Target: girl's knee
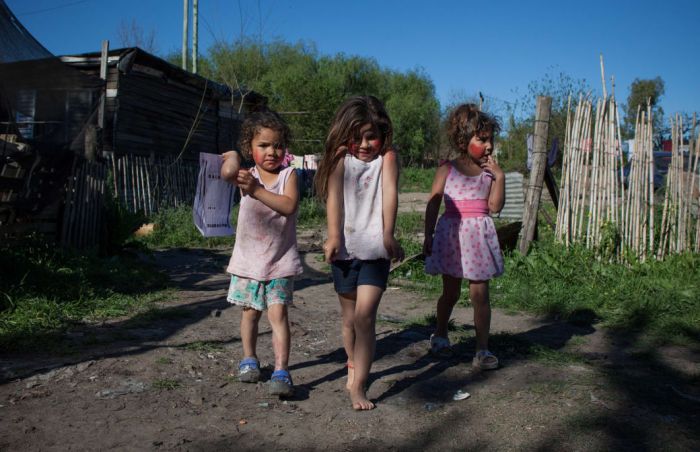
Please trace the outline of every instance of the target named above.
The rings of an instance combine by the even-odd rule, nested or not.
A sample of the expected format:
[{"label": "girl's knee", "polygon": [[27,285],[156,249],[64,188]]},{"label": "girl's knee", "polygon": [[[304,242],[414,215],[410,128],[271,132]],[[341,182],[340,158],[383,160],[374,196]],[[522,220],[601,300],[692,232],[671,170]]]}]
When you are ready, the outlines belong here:
[{"label": "girl's knee", "polygon": [[268,319],[271,323],[274,322],[287,322],[288,313],[287,306],[282,304],[274,304],[269,306],[267,311]]},{"label": "girl's knee", "polygon": [[354,316],[353,327],[357,330],[364,330],[370,328],[374,325],[375,319],[374,315],[370,313],[359,313]]},{"label": "girl's knee", "polygon": [[441,296],[442,302],[447,304],[451,306],[453,306],[458,302],[460,297],[460,293],[459,292],[447,291],[443,291],[442,295]]},{"label": "girl's knee", "polygon": [[256,321],[260,319],[262,315],[262,311],[247,307],[244,307],[241,314],[244,319],[250,320],[254,320]]}]

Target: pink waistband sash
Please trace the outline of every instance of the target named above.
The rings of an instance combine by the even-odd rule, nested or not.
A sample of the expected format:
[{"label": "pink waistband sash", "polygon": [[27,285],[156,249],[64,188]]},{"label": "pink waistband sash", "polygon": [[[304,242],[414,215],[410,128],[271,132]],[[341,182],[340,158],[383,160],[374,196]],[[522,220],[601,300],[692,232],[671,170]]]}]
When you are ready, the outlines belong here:
[{"label": "pink waistband sash", "polygon": [[455,200],[445,199],[445,215],[456,216],[462,218],[471,218],[487,216],[489,214],[488,201],[487,199],[466,200],[453,201]]}]

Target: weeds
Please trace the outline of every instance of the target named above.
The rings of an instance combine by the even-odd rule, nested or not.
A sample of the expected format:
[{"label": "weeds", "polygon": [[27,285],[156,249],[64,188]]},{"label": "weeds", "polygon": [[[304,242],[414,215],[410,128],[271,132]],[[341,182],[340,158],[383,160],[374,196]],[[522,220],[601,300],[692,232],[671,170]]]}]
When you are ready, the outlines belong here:
[{"label": "weeds", "polygon": [[220,343],[208,341],[197,341],[188,344],[183,347],[187,350],[208,353],[218,352],[223,350],[223,346]]},{"label": "weeds", "polygon": [[305,197],[300,200],[297,217],[297,223],[299,228],[319,228],[325,226],[326,216],[325,207],[314,197]]},{"label": "weeds", "polygon": [[418,192],[429,193],[431,190],[433,180],[435,173],[435,168],[421,168],[407,167],[401,169],[399,181],[399,192]]},{"label": "weeds", "polygon": [[541,242],[535,245],[528,256],[513,254],[506,261],[506,274],[493,283],[494,301],[498,306],[522,309],[537,313],[584,323],[600,320],[608,327],[650,333],[654,340],[662,342],[675,342],[700,341],[700,256],[690,254],[670,256],[664,261],[653,261],[635,264],[631,266],[600,261],[593,252],[580,247],[566,248],[557,244]]},{"label": "weeds", "polygon": [[[233,237],[203,237],[194,225],[191,206],[184,206],[162,209],[149,220],[156,224],[152,234],[132,240],[151,248],[194,247],[212,248],[221,247],[233,247]],[[238,211],[237,206],[232,209],[231,218],[231,224],[235,227]]]},{"label": "weeds", "polygon": [[141,262],[135,257],[127,255],[102,258],[90,253],[82,255],[62,250],[35,237],[29,237],[23,241],[0,246],[0,294],[0,349],[43,348],[49,346],[61,347],[56,343],[56,337],[69,328],[89,322],[144,311],[167,296],[166,283],[167,278]]},{"label": "weeds", "polygon": [[535,344],[529,348],[529,354],[536,360],[547,364],[560,365],[564,365],[577,363],[581,363],[585,361],[582,357],[576,354],[565,351],[553,349],[539,344]]},{"label": "weeds", "polygon": [[173,390],[181,386],[180,382],[176,380],[164,378],[165,379],[158,379],[152,382],[152,388],[163,390],[169,390],[167,391]]}]

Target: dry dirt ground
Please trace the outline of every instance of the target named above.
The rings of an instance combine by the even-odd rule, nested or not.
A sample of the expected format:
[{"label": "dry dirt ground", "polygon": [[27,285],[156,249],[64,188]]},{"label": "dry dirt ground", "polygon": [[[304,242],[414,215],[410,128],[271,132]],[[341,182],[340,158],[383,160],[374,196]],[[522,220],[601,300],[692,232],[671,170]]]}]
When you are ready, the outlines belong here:
[{"label": "dry dirt ground", "polygon": [[[700,370],[697,349],[670,347],[649,352],[638,348],[634,335],[615,335],[584,320],[575,324],[494,310],[492,347],[502,361],[500,370],[478,373],[470,368],[474,342],[470,308],[457,307],[453,339],[458,356],[446,362],[433,359],[427,352],[430,327],[410,322],[433,312],[434,303],[393,280],[380,305],[376,355],[369,394],[378,407],[370,412],[353,412],[344,389],[345,371],[337,300],[324,264],[318,258],[319,234],[305,233],[301,241],[306,273],[297,281],[294,306],[290,311],[292,330],[291,370],[298,393],[287,401],[267,396],[266,380],[256,385],[239,383],[234,372],[241,355],[238,309],[228,306],[224,298],[228,280],[223,271],[229,255],[229,250],[161,250],[148,259],[168,273],[177,290],[160,312],[74,329],[64,339],[74,352],[68,355],[0,355],[0,450],[329,450],[700,450]],[[262,319],[258,350],[262,363],[273,363],[268,322]],[[457,402],[451,399],[458,390],[470,392],[471,397]]]}]

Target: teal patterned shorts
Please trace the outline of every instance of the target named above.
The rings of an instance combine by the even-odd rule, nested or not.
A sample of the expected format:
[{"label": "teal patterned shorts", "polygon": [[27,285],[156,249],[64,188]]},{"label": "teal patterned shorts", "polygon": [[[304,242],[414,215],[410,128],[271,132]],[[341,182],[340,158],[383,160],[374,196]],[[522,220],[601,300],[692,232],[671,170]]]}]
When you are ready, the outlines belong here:
[{"label": "teal patterned shorts", "polygon": [[293,302],[293,292],[294,278],[280,278],[267,281],[259,281],[234,275],[232,275],[227,297],[227,301],[233,304],[261,311],[266,310],[270,305],[277,304],[291,305]]}]

